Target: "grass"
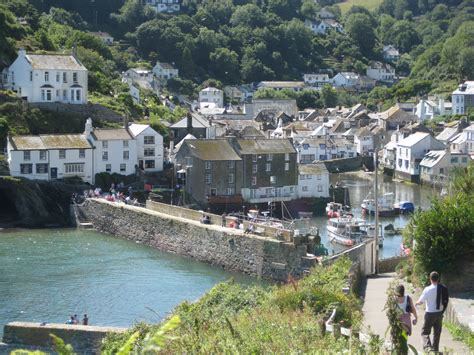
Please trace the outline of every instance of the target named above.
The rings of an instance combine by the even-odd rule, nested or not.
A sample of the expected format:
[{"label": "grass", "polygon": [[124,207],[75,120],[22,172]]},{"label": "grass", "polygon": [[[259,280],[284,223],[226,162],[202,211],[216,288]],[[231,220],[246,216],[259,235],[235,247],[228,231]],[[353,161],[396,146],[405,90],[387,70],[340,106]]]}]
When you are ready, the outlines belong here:
[{"label": "grass", "polygon": [[444,322],[445,327],[447,328],[455,340],[458,340],[464,343],[468,346],[471,351],[474,351],[474,333],[470,331],[470,329],[465,326],[458,325],[450,322]]},{"label": "grass", "polygon": [[345,14],[353,5],[362,6],[370,10],[373,10],[377,8],[382,2],[382,0],[347,0],[343,2],[338,4],[341,10],[342,14]]}]

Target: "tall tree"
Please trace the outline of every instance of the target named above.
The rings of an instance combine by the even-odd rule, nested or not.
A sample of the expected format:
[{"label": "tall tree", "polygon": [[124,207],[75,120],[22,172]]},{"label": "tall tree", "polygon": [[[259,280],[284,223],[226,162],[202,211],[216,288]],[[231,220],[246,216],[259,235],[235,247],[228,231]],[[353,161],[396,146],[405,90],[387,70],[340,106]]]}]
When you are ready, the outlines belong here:
[{"label": "tall tree", "polygon": [[376,37],[374,31],[374,26],[372,26],[372,20],[370,16],[366,14],[360,13],[356,13],[349,16],[346,23],[346,30],[350,37],[356,42],[360,49],[362,53],[366,56],[371,56],[374,47],[376,42]]}]

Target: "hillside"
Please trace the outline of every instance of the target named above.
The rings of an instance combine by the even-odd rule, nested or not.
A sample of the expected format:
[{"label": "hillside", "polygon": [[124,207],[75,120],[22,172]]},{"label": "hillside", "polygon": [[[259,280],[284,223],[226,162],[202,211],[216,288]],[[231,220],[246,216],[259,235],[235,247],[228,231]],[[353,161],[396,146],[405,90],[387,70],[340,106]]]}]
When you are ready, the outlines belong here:
[{"label": "hillside", "polygon": [[346,14],[350,9],[353,6],[360,6],[366,8],[371,11],[376,10],[378,6],[382,3],[382,0],[347,0],[338,4],[342,14]]}]

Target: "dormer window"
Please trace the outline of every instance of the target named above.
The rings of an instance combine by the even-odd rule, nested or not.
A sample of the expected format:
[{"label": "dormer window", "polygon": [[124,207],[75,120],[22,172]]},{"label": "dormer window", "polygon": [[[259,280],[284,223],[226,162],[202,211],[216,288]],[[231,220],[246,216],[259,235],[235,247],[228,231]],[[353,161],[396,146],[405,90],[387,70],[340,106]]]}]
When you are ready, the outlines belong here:
[{"label": "dormer window", "polygon": [[45,72],[44,74],[44,78],[45,82],[49,82],[49,72]]}]

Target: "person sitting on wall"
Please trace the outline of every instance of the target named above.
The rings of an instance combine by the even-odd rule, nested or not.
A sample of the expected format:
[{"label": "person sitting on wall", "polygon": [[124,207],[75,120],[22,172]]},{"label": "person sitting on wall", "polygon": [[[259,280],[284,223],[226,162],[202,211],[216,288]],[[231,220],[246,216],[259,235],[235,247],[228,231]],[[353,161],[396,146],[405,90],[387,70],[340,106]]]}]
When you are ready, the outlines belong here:
[{"label": "person sitting on wall", "polygon": [[209,224],[210,226],[211,222],[210,217],[209,215],[205,215],[204,218],[203,224]]},{"label": "person sitting on wall", "polygon": [[253,233],[254,229],[254,227],[253,223],[250,223],[246,230],[245,230],[244,234],[249,234]]}]

